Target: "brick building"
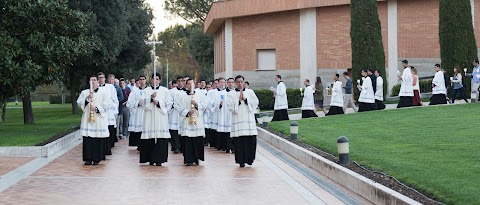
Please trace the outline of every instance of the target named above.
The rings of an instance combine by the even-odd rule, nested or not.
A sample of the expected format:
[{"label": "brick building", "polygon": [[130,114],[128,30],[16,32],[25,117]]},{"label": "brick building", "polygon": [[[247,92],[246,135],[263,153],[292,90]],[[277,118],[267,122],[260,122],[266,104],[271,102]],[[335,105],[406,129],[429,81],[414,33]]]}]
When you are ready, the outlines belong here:
[{"label": "brick building", "polygon": [[[205,22],[205,32],[214,35],[215,51],[214,72],[216,77],[229,77],[239,74],[244,75],[253,87],[269,87],[275,85],[274,78],[276,74],[282,75],[287,87],[298,87],[303,86],[303,80],[307,78],[312,82],[316,76],[321,76],[324,82],[331,82],[331,76],[335,73],[341,73],[348,70],[351,66],[350,25],[350,0],[226,0],[213,3]],[[405,59],[409,60],[410,64],[418,68],[420,77],[433,75],[433,63],[440,63],[440,49],[438,32],[439,10],[439,0],[378,0],[378,12],[381,23],[387,73],[382,75],[389,80],[389,89],[397,83],[396,70],[401,67],[401,60]],[[478,27],[480,22],[479,15],[475,15],[475,11],[480,10],[480,0],[471,0],[474,28]],[[475,35],[480,36],[479,30],[475,30]]]}]

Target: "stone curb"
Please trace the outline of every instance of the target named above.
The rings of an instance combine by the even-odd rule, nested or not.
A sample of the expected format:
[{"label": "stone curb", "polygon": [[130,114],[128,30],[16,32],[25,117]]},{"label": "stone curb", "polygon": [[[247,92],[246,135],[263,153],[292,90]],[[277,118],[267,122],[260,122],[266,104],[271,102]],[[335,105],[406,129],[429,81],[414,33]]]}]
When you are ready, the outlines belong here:
[{"label": "stone curb", "polygon": [[369,179],[350,170],[324,158],[291,142],[269,132],[264,129],[257,127],[258,133],[258,137],[264,140],[279,149],[285,152],[305,164],[355,193],[375,204],[389,204],[393,205],[414,204],[422,204],[374,181]]},{"label": "stone curb", "polygon": [[81,140],[80,132],[78,130],[69,134],[46,145],[42,146],[10,146],[0,147],[0,157],[33,157],[37,158],[38,157],[48,157],[58,152],[76,141]]}]

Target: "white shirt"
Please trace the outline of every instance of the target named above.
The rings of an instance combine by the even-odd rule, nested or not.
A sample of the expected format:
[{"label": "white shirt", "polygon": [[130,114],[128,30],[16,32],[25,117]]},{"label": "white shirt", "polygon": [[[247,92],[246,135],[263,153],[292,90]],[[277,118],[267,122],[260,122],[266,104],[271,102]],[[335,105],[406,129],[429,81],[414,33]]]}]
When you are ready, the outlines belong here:
[{"label": "white shirt", "polygon": [[277,88],[274,92],[276,93],[275,98],[274,110],[288,109],[288,102],[287,98],[286,87],[282,80],[280,81],[277,86]]},{"label": "white shirt", "polygon": [[116,126],[116,119],[118,112],[119,100],[118,102],[117,93],[115,87],[111,84],[106,83],[104,86],[101,86],[100,89],[105,89],[109,96],[109,98],[111,102],[110,106],[107,108],[108,116],[108,125],[114,125],[115,128]]},{"label": "white shirt", "polygon": [[[235,90],[229,90],[229,88],[226,88],[222,90],[217,90],[215,98],[214,97],[215,103],[215,113],[217,116],[217,132],[231,132],[232,114],[228,109],[228,108],[226,104],[226,98],[228,93],[233,91]],[[220,101],[221,102],[223,101],[222,105],[220,105]]]},{"label": "white shirt", "polygon": [[446,94],[446,90],[445,83],[444,75],[442,71],[437,71],[435,74],[434,78],[431,83],[435,85],[432,89],[432,94]]},{"label": "white shirt", "polygon": [[191,102],[192,96],[188,95],[184,92],[186,94],[177,93],[175,100],[175,108],[179,113],[180,124],[179,133],[180,136],[194,137],[205,136],[205,131],[203,119],[203,114],[208,105],[208,103],[205,95],[197,92],[193,96],[193,97],[197,105],[197,110],[196,108],[194,113],[196,120],[196,124],[189,124],[189,117],[186,116],[191,109]]},{"label": "white shirt", "polygon": [[315,92],[311,85],[307,85],[305,89],[303,95],[301,110],[314,110],[314,96],[313,96]]},{"label": "white shirt", "polygon": [[259,103],[259,101],[253,90],[249,89],[244,89],[243,94],[246,100],[240,100],[240,90],[235,89],[229,92],[228,91],[226,105],[232,114],[232,129],[229,137],[236,137],[247,136],[258,135],[255,121],[255,117],[254,113]]},{"label": "white shirt", "polygon": [[331,106],[343,107],[344,103],[342,87],[342,82],[337,80],[334,84],[332,90],[332,95],[330,105]]},{"label": "white shirt", "polygon": [[[144,119],[143,124],[143,128],[141,136],[141,139],[167,138],[170,138],[169,126],[168,117],[168,108],[171,108],[172,104],[171,96],[166,87],[159,86],[155,91],[152,87],[147,87],[145,90],[145,95],[142,95],[141,99],[139,100],[139,104],[145,107]],[[158,105],[155,105],[152,101],[151,95],[156,91],[156,96],[154,99],[158,101]]]},{"label": "white shirt", "polygon": [[358,102],[369,103],[375,103],[375,98],[372,83],[371,78],[367,76],[363,81],[363,82],[360,92],[361,90]]},{"label": "white shirt", "polygon": [[403,72],[402,76],[402,80],[399,96],[411,96],[415,95],[413,93],[412,76],[410,67],[406,67]]},{"label": "white shirt", "polygon": [[130,94],[126,105],[129,109],[131,115],[129,120],[129,124],[128,131],[131,132],[142,132],[143,128],[143,126],[145,107],[140,105],[139,103],[140,99],[142,99],[145,94],[145,88],[141,89],[141,88],[134,87],[133,91]]},{"label": "white shirt", "polygon": [[[383,101],[384,100],[383,91],[383,78],[380,76],[379,75],[376,79],[376,84],[377,82],[375,96],[375,100]],[[418,85],[418,82],[417,83]]]}]

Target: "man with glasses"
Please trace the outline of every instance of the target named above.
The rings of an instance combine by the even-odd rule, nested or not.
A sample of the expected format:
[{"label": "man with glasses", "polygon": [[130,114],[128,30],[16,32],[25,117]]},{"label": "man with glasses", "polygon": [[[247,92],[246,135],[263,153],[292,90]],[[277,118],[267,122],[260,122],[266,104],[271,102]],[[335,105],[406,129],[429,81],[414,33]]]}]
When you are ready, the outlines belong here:
[{"label": "man with glasses", "polygon": [[[471,92],[476,94],[477,99],[479,97],[478,92],[478,91],[480,84],[480,65],[478,59],[476,59],[473,61],[473,65],[474,67],[472,73],[468,74],[469,73],[465,72],[465,76],[469,75],[471,79],[472,77],[471,86]],[[466,72],[466,67],[465,70]]]},{"label": "man with glasses", "polygon": [[127,106],[130,111],[130,118],[128,130],[130,133],[129,142],[129,146],[137,146],[137,150],[139,150],[138,145],[139,147],[139,142],[141,134],[143,130],[143,123],[144,117],[145,107],[138,103],[142,99],[145,94],[146,82],[146,77],[142,75],[138,78],[140,87],[135,87],[131,93],[127,102]]},{"label": "man with glasses", "polygon": [[105,83],[105,75],[103,72],[99,72],[97,75],[98,80],[100,89],[103,89],[108,95],[109,100],[110,98],[110,103],[108,107],[106,107],[109,135],[109,142],[105,148],[106,149],[106,153],[107,155],[111,155],[111,148],[113,145],[115,141],[116,137],[115,129],[116,121],[116,117],[118,113],[118,108],[119,102],[117,96],[117,92],[115,88],[112,84]]}]

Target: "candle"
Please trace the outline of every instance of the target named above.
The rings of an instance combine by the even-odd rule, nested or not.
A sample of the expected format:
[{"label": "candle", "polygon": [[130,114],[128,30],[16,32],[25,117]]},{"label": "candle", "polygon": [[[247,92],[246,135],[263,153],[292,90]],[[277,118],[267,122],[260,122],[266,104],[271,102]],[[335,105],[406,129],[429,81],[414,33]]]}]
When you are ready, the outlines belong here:
[{"label": "candle", "polygon": [[90,80],[90,92],[93,92],[93,82],[94,81]]},{"label": "candle", "polygon": [[360,79],[357,79],[357,84],[360,84]]},{"label": "candle", "polygon": [[464,72],[467,73],[467,68],[464,68]]},{"label": "candle", "polygon": [[192,80],[191,87],[191,92],[195,91],[194,90],[194,86],[195,82],[193,81]]}]

